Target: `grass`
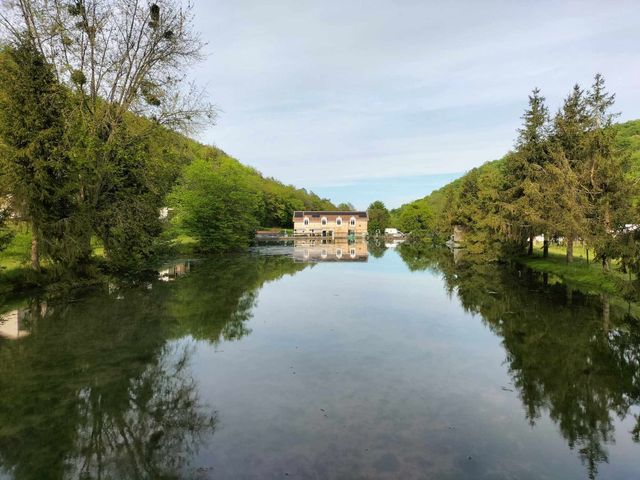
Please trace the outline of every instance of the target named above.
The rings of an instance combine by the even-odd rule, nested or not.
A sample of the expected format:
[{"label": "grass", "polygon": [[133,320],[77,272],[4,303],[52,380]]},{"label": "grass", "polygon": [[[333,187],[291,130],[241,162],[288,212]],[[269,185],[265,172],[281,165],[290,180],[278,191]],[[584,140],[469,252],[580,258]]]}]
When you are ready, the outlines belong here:
[{"label": "grass", "polygon": [[29,267],[31,243],[31,234],[29,230],[14,224],[12,228],[15,234],[12,240],[5,250],[0,252],[0,298],[17,289],[21,289],[28,285],[31,271]]},{"label": "grass", "polygon": [[10,270],[18,268],[23,268],[28,266],[31,244],[31,234],[27,229],[16,226],[14,227],[15,235],[8,247],[4,251],[0,252],[0,269],[5,270]]},{"label": "grass", "polygon": [[175,250],[177,254],[184,255],[188,255],[193,254],[194,250],[198,246],[198,241],[194,238],[188,235],[184,234],[179,234],[172,240],[171,245]]},{"label": "grass", "polygon": [[[5,250],[0,251],[0,296],[9,292],[31,287],[40,282],[36,275],[34,275],[30,267],[31,237],[30,229],[23,224],[14,224],[9,227],[14,231],[14,236],[12,240]],[[97,238],[93,238],[91,243],[94,257],[104,257],[104,248],[101,242]],[[43,259],[42,264],[46,270],[47,264]]]},{"label": "grass", "polygon": [[586,262],[586,251],[581,245],[574,245],[574,261],[570,264],[566,263],[566,249],[562,246],[550,246],[548,258],[542,258],[541,246],[537,245],[533,257],[519,257],[516,261],[535,270],[555,275],[561,278],[564,282],[584,291],[599,293],[607,293],[615,296],[619,295],[621,283],[629,282],[629,276],[619,271],[614,263],[609,271],[604,271],[600,263]]}]

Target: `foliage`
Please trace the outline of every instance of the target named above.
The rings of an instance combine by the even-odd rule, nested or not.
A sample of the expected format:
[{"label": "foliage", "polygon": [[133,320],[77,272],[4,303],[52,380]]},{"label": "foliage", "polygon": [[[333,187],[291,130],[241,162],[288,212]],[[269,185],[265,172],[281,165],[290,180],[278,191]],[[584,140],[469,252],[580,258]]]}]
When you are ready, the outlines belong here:
[{"label": "foliage", "polygon": [[237,165],[219,157],[216,162],[197,160],[186,168],[180,181],[170,196],[170,205],[176,209],[175,224],[198,240],[200,249],[206,252],[215,252],[232,249],[241,249],[248,245],[258,225],[256,213],[260,206],[260,198],[247,177],[242,175],[241,169]]},{"label": "foliage", "polygon": [[394,215],[394,223],[402,232],[414,234],[418,232],[422,232],[426,234],[430,234],[434,232],[435,228],[435,216],[431,207],[425,200],[419,200],[405,207],[398,213]]},{"label": "foliage", "polygon": [[394,223],[401,226],[403,217],[415,218],[419,214],[434,216],[433,228],[438,238],[449,238],[455,225],[463,227],[466,235],[465,247],[471,252],[489,254],[488,258],[499,260],[523,253],[528,242],[531,255],[534,236],[545,234],[545,253],[552,238],[563,238],[567,246],[567,263],[573,260],[573,244],[578,238],[585,242],[606,269],[612,259],[619,258],[635,248],[629,246],[629,236],[624,237],[625,225],[639,223],[637,182],[640,177],[640,120],[617,125],[611,112],[614,96],[606,91],[603,77],[597,74],[592,85],[586,92],[576,85],[552,119],[549,115],[543,97],[536,88],[531,95],[514,150],[499,160],[487,163],[424,198],[405,205],[393,212]]},{"label": "foliage", "polygon": [[342,211],[355,211],[355,208],[353,204],[352,203],[344,202],[337,205],[337,210]]},{"label": "foliage", "polygon": [[[93,274],[91,241],[97,238],[105,250],[102,262],[111,270],[129,271],[143,269],[165,243],[161,234],[165,227],[158,214],[166,204],[168,195],[185,166],[202,159],[215,159],[230,168],[229,178],[255,197],[241,242],[236,245],[234,235],[227,236],[223,249],[238,248],[246,244],[247,232],[257,225],[291,227],[293,210],[335,210],[333,203],[305,190],[285,185],[241,164],[214,147],[203,146],[170,129],[184,129],[212,119],[214,114],[209,105],[200,101],[201,95],[184,96],[178,92],[184,68],[199,58],[200,41],[191,29],[191,6],[184,8],[171,0],[157,7],[157,20],[147,21],[153,13],[130,0],[71,5],[34,0],[10,4],[0,20],[6,28],[6,47],[0,54],[0,195],[18,221],[29,222],[33,240],[33,268],[39,270],[41,254],[47,269],[57,277]],[[235,193],[228,185],[225,200],[217,199],[219,208],[231,209]],[[109,42],[105,41],[116,31],[121,32]],[[124,24],[131,26],[126,32],[118,30]],[[56,50],[65,55],[49,55]]]},{"label": "foliage", "polygon": [[[78,198],[72,194],[77,187],[78,172],[65,147],[66,138],[64,117],[68,110],[68,95],[58,84],[54,71],[41,54],[25,36],[16,45],[6,48],[0,58],[0,139],[4,153],[0,155],[3,195],[12,211],[31,224],[33,235],[42,252],[57,262],[65,263],[71,270],[84,261],[82,252],[76,248],[61,248],[62,243],[68,246],[77,244],[78,218],[73,209]],[[34,270],[40,268],[36,255],[32,261]]]},{"label": "foliage", "polygon": [[214,258],[193,266],[190,274],[168,282],[155,279],[133,287],[130,283],[115,282],[102,290],[85,293],[81,299],[33,298],[18,307],[22,327],[31,333],[18,341],[0,339],[0,386],[3,393],[0,405],[0,462],[17,478],[180,478],[201,476],[190,463],[200,447],[216,430],[218,419],[216,406],[202,400],[192,369],[194,346],[188,337],[216,344],[223,340],[236,340],[251,332],[245,322],[251,317],[257,290],[265,283],[309,267],[284,257],[234,255]]},{"label": "foliage", "polygon": [[[213,118],[214,111],[197,92],[183,87],[184,69],[198,60],[202,43],[192,29],[192,6],[169,0],[153,7],[142,6],[137,0],[81,2],[71,6],[61,1],[26,0],[21,2],[6,2],[1,20],[8,48],[4,60],[9,63],[0,86],[6,128],[0,134],[8,150],[4,156],[10,163],[2,172],[11,176],[9,195],[16,211],[31,222],[34,236],[33,265],[37,269],[39,250],[51,260],[51,266],[58,275],[87,273],[90,261],[92,236],[97,235],[102,241],[109,266],[116,269],[136,268],[152,257],[161,228],[157,214],[178,171],[166,162],[164,154],[154,155],[152,151],[163,126],[186,129]],[[11,126],[10,118],[20,119]]]},{"label": "foliage", "polygon": [[382,201],[374,201],[368,208],[368,229],[369,233],[384,233],[384,229],[388,227],[390,223],[390,214],[386,207]]}]

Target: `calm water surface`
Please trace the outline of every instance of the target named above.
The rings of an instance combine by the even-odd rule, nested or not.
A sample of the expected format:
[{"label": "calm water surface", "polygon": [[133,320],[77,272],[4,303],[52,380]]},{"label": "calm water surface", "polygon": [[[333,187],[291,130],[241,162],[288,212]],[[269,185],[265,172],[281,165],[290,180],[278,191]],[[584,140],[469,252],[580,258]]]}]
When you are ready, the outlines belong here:
[{"label": "calm water surface", "polygon": [[260,247],[251,254],[168,265],[158,278],[128,286],[118,284],[65,302],[50,298],[33,298],[4,309],[0,334],[0,478],[23,479],[69,478],[320,479],[564,479],[581,478],[636,479],[640,477],[640,329],[634,308],[604,297],[583,295],[560,283],[529,273],[459,262],[443,252],[404,247],[301,245]]}]

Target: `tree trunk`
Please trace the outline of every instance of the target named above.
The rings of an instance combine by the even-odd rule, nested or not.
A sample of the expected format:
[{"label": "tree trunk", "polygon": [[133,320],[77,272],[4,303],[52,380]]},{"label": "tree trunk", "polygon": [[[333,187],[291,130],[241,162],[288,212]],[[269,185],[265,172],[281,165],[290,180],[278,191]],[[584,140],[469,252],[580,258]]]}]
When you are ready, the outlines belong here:
[{"label": "tree trunk", "polygon": [[40,270],[40,262],[39,243],[37,229],[32,224],[32,231],[31,254],[31,269],[37,272],[41,271]]},{"label": "tree trunk", "polygon": [[609,333],[610,317],[610,303],[609,296],[603,293],[602,298],[602,309],[603,329],[605,333]]},{"label": "tree trunk", "polygon": [[532,233],[529,237],[528,250],[527,254],[528,256],[532,256],[533,254],[533,246],[534,238]]},{"label": "tree trunk", "polygon": [[543,248],[543,258],[548,258],[549,242],[548,238],[548,234],[545,233],[544,235]]},{"label": "tree trunk", "polygon": [[567,236],[566,261],[568,263],[572,263],[573,261],[574,242],[573,235],[571,234]]}]

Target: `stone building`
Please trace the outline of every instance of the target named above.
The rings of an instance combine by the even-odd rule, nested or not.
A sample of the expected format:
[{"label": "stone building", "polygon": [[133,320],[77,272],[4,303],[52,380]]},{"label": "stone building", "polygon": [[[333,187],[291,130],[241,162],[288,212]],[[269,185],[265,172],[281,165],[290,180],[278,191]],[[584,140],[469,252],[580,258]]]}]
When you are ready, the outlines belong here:
[{"label": "stone building", "polygon": [[367,235],[368,221],[368,215],[366,211],[295,211],[293,216],[294,230],[294,236],[315,237],[329,237],[334,238],[363,237]]}]

